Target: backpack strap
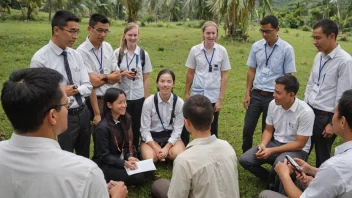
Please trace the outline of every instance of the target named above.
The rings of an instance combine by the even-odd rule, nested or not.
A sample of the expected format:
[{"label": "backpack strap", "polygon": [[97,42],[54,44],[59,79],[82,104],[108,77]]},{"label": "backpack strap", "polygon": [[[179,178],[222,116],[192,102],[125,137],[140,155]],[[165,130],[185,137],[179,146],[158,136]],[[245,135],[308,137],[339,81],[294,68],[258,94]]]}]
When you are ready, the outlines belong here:
[{"label": "backpack strap", "polygon": [[173,123],[173,118],[175,118],[175,107],[177,102],[177,98],[178,98],[174,93],[173,95],[173,109],[172,110],[171,117],[169,125],[172,125]]},{"label": "backpack strap", "polygon": [[[173,123],[173,118],[175,118],[175,107],[177,102],[177,98],[178,98],[174,93],[173,96],[173,108],[171,113],[171,117],[170,120],[169,125],[172,125]],[[159,111],[158,105],[158,101],[157,92],[154,96],[154,103],[156,110],[158,116],[161,124],[164,130],[165,130],[165,128],[162,121]]]},{"label": "backpack strap", "polygon": [[122,61],[122,58],[120,52],[118,54],[118,63],[117,64],[120,69],[120,65]]},{"label": "backpack strap", "polygon": [[144,49],[140,48],[140,55],[141,61],[142,71],[143,71],[145,64],[145,53]]}]

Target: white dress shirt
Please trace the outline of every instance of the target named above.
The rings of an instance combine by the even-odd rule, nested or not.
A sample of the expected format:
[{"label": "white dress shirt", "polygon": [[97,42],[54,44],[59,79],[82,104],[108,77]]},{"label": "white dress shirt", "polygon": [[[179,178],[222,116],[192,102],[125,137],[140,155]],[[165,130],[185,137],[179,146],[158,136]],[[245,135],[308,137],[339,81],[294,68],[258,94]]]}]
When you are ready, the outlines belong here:
[{"label": "white dress shirt", "polygon": [[[273,125],[275,129],[274,135],[274,139],[282,143],[288,143],[297,140],[296,135],[305,136],[312,136],[313,127],[315,116],[313,111],[308,104],[301,100],[295,97],[295,100],[291,107],[286,111],[281,105],[276,105],[274,100],[271,101],[269,105],[267,114],[266,123],[269,125]],[[308,153],[310,149],[311,144],[310,137],[302,150]]]},{"label": "white dress shirt", "polygon": [[168,192],[168,198],[239,198],[239,191],[238,174],[236,153],[230,144],[226,141],[218,139],[213,135],[206,138],[198,138],[193,140],[187,145],[186,150],[178,155],[174,162],[172,176],[170,186]]},{"label": "white dress shirt", "polygon": [[[195,73],[192,85],[192,95],[202,95],[207,97],[212,103],[216,103],[218,99],[220,94],[221,82],[221,72],[226,71],[231,69],[229,58],[226,49],[222,46],[216,43],[215,43],[211,52],[207,52],[204,47],[204,41],[202,43],[192,47],[188,56],[186,63],[187,68],[195,69]],[[212,72],[209,72],[209,62],[211,62],[212,68]],[[205,56],[204,52],[206,52],[206,58]],[[211,59],[212,55],[214,57]]]},{"label": "white dress shirt", "polygon": [[[158,106],[161,119],[166,130],[172,130],[171,136],[168,141],[173,144],[180,138],[184,124],[184,119],[182,110],[184,102],[179,96],[177,99],[175,110],[175,117],[173,121],[172,125],[169,125],[171,117],[171,113],[173,108],[173,94],[171,94],[169,99],[167,102],[163,102],[160,97],[159,92],[157,94],[158,102]],[[163,132],[164,128],[162,127],[161,122],[156,111],[154,100],[154,93],[144,101],[141,118],[141,126],[140,130],[142,139],[143,141],[148,142],[153,141],[153,139],[150,132]]]},{"label": "white dress shirt", "polygon": [[315,177],[301,196],[301,198],[352,198],[352,173],[351,169],[352,161],[352,141],[349,141],[335,148],[335,155],[323,163],[320,167]]},{"label": "white dress shirt", "polygon": [[[126,94],[127,98],[125,99],[130,100],[136,100],[140,99],[144,97],[144,87],[143,74],[152,72],[152,67],[149,55],[145,50],[145,65],[143,68],[143,72],[142,69],[140,53],[140,47],[136,46],[134,53],[131,57],[128,53],[127,47],[124,51],[124,55],[121,60],[120,69],[122,71],[127,70],[131,71],[132,67],[133,68],[137,70],[137,75],[134,80],[129,79],[126,77],[122,77],[121,75],[120,87]],[[114,51],[115,56],[118,59],[120,47]],[[127,67],[127,60],[128,62],[129,67]]]},{"label": "white dress shirt", "polygon": [[[85,41],[77,48],[77,50],[81,55],[85,65],[88,73],[92,73],[99,74],[101,73],[100,70],[105,74],[109,74],[117,70],[120,70],[118,66],[117,65],[117,60],[113,50],[110,44],[104,41],[99,47],[98,49],[95,49],[88,37],[87,37]],[[114,87],[118,87],[118,83],[112,84],[107,83],[97,88],[95,88],[97,97],[98,96],[104,96],[105,93],[108,88]]]},{"label": "white dress shirt", "polygon": [[[337,104],[342,94],[345,90],[352,89],[352,57],[338,45],[331,53],[325,56],[324,52],[319,52],[315,57],[312,70],[306,87],[305,96],[304,100],[314,108],[320,110],[333,113],[334,112],[334,108]],[[321,66],[322,68],[321,72],[319,71]],[[319,73],[320,73],[320,79],[319,78]]]},{"label": "white dress shirt", "polygon": [[103,173],[95,163],[88,159],[66,151],[62,151],[57,141],[48,138],[20,136],[13,133],[9,140],[0,142],[0,197],[7,198],[19,198],[19,197],[34,198],[109,198],[107,188]]},{"label": "white dress shirt", "polygon": [[[64,79],[60,84],[63,85],[70,85],[65,68],[64,61],[64,57],[60,54],[64,51],[50,40],[49,43],[36,52],[32,58],[30,65],[31,68],[42,67],[50,68],[55,70],[59,72],[59,73],[63,75]],[[88,73],[85,66],[82,58],[81,57],[80,53],[73,49],[68,47],[64,50],[67,52],[67,57],[72,77],[73,83],[78,86],[78,90],[82,98],[82,102],[84,102],[86,97],[91,94],[92,86],[89,79]],[[75,98],[76,97],[71,97],[74,101],[70,108],[76,108],[79,106]]]}]

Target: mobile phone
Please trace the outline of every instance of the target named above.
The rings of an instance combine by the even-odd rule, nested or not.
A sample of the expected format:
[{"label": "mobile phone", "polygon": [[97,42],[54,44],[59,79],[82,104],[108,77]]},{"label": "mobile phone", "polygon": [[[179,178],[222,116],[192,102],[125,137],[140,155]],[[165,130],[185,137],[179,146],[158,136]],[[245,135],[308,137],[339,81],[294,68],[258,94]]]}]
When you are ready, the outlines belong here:
[{"label": "mobile phone", "polygon": [[258,151],[255,153],[258,154],[262,152],[262,148],[258,146]]},{"label": "mobile phone", "polygon": [[291,164],[295,171],[301,174],[302,174],[302,170],[298,164],[292,159],[294,158],[292,158],[288,155],[286,155],[286,157],[287,161]]},{"label": "mobile phone", "polygon": [[[136,75],[137,74],[137,70],[134,68],[132,68],[131,71],[135,73],[133,74]],[[133,79],[134,82],[135,78],[135,76]]]}]

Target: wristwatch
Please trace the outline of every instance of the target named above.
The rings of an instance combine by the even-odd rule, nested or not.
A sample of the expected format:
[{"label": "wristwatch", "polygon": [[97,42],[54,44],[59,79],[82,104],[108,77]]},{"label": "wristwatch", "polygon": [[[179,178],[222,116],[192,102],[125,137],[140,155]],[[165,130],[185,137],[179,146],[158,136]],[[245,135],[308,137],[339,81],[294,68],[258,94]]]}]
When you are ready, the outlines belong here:
[{"label": "wristwatch", "polygon": [[108,78],[107,74],[104,74],[103,82],[104,81],[107,83],[108,82]]}]

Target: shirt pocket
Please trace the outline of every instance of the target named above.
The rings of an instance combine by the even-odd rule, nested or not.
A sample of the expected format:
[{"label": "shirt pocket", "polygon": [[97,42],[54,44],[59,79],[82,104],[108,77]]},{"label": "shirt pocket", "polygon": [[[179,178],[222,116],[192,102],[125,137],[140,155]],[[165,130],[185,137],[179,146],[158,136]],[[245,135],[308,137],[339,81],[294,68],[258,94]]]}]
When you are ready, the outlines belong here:
[{"label": "shirt pocket", "polygon": [[323,75],[319,78],[323,78],[322,81],[323,87],[326,88],[332,88],[336,87],[337,83],[337,77],[336,73],[324,73],[326,74],[321,74]]},{"label": "shirt pocket", "polygon": [[296,136],[297,134],[296,135],[297,131],[297,126],[298,126],[296,122],[288,121],[287,125],[287,129],[289,134],[289,136]]},{"label": "shirt pocket", "polygon": [[73,65],[70,67],[72,79],[75,85],[80,85],[81,83],[81,77],[80,72],[81,74],[81,69],[80,67],[76,65]]},{"label": "shirt pocket", "polygon": [[271,63],[270,66],[273,72],[277,74],[281,74],[284,73],[283,65],[284,63],[284,59],[283,57],[275,56],[276,57],[272,57],[270,58]]}]

